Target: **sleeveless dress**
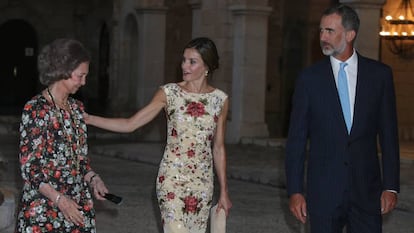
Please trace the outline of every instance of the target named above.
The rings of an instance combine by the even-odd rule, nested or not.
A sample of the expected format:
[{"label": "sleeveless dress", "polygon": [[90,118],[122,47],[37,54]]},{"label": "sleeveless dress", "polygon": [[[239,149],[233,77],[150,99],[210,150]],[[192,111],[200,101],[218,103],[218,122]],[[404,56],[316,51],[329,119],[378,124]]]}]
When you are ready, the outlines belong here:
[{"label": "sleeveless dress", "polygon": [[157,197],[165,232],[184,233],[205,233],[206,231],[213,193],[214,182],[212,146],[218,119],[227,96],[223,91],[216,89],[209,93],[188,93],[175,83],[170,83],[161,87],[167,98],[167,104],[165,108],[167,120],[167,141],[163,157],[160,163],[156,184]]}]

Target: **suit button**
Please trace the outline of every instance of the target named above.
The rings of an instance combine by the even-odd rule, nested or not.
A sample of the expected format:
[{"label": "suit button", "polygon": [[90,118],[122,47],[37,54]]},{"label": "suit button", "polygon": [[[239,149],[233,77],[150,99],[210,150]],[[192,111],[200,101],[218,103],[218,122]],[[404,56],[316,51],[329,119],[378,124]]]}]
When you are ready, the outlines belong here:
[{"label": "suit button", "polygon": [[347,142],[347,143],[348,148],[351,144],[350,142]]},{"label": "suit button", "polygon": [[347,166],[350,164],[348,162],[344,162],[344,165]]}]

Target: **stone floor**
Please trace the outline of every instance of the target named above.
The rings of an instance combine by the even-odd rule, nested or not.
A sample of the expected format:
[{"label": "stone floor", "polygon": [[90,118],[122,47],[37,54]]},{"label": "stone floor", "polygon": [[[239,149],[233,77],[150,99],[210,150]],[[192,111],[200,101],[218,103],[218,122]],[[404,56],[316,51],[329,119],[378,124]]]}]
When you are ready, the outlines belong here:
[{"label": "stone floor", "polygon": [[[288,209],[288,201],[285,188],[284,165],[284,139],[244,138],[240,144],[234,145],[227,145],[228,183],[233,206],[227,221],[227,232],[232,233],[303,233],[308,232],[307,225],[303,225],[293,218]],[[161,233],[158,209],[154,194],[154,182],[163,148],[162,143],[141,143],[110,135],[96,133],[90,135],[90,155],[94,169],[100,173],[110,190],[124,198],[123,203],[119,206],[109,202],[96,201],[95,206],[97,211],[98,233]],[[14,210],[19,197],[21,179],[18,170],[17,151],[16,118],[4,118],[0,118],[0,187],[6,195],[4,203],[0,207],[0,233],[13,233],[15,222]],[[401,142],[401,191],[397,208],[390,214],[384,216],[384,233],[414,233],[414,143],[407,143]]]},{"label": "stone floor", "polygon": [[[288,201],[285,188],[283,140],[245,140],[241,145],[227,145],[228,159],[228,171],[230,196],[234,205],[227,220],[227,233],[307,233],[307,225],[299,224],[291,215],[288,209]],[[154,194],[154,183],[163,145],[158,143],[116,142],[91,138],[90,143],[90,155],[94,169],[99,172],[112,192],[123,197],[125,201],[119,206],[109,202],[96,201],[98,233],[104,233],[114,232],[121,233],[160,233],[159,213]],[[384,216],[384,233],[414,233],[414,161],[406,157],[401,160],[401,191],[397,208],[391,214]],[[16,201],[20,190],[20,176],[17,169],[17,145],[15,139],[6,138],[0,141],[0,150],[7,165],[4,169],[0,169],[0,187],[4,187],[15,192]],[[13,233],[14,222],[5,229],[0,229],[0,233]],[[401,151],[410,151],[408,148]]]}]

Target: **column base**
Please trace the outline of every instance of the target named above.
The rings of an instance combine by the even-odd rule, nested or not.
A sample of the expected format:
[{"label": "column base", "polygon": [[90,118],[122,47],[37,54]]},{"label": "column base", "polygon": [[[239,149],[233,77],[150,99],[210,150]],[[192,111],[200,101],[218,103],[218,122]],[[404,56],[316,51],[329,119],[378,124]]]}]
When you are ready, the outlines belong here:
[{"label": "column base", "polygon": [[228,143],[239,143],[242,138],[250,138],[269,137],[269,134],[267,124],[263,122],[264,123],[244,123],[238,124],[233,122],[229,122],[227,129],[228,127],[226,138]]},{"label": "column base", "polygon": [[17,207],[14,193],[12,191],[2,187],[0,187],[0,192],[3,197],[3,201],[0,205],[0,232],[5,229],[9,227],[14,223],[15,217],[16,205]]}]

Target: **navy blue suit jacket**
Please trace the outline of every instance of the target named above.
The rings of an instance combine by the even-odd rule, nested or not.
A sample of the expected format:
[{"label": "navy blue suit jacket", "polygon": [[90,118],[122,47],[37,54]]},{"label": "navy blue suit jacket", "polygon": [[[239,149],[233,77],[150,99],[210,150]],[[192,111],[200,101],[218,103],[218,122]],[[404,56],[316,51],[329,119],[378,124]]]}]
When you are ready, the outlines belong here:
[{"label": "navy blue suit jacket", "polygon": [[[358,62],[357,79],[353,123],[350,134],[348,134],[343,116],[339,98],[329,57],[303,71],[296,81],[288,138],[286,148],[286,170],[288,194],[299,193],[306,193],[307,206],[310,213],[331,213],[343,200],[350,200],[354,204],[363,209],[372,213],[380,213],[380,197],[383,190],[394,190],[399,192],[399,151],[395,94],[391,68],[383,63],[358,55]],[[304,188],[305,166],[307,169],[306,188]],[[382,151],[379,157],[378,142]]]}]

